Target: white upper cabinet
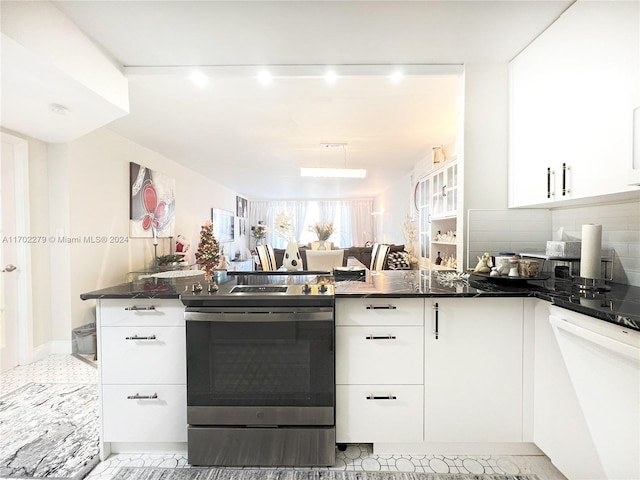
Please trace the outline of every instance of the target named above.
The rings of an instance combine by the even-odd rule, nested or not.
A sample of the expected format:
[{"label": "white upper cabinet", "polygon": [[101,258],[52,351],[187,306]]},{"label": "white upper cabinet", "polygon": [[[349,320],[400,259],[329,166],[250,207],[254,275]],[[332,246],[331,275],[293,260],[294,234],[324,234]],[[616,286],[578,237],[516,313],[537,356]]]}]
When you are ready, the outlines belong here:
[{"label": "white upper cabinet", "polygon": [[633,112],[640,104],[640,3],[620,1],[602,2],[578,1],[511,62],[511,117],[509,207],[541,205],[637,190],[629,185],[629,172],[632,164],[633,136]]}]

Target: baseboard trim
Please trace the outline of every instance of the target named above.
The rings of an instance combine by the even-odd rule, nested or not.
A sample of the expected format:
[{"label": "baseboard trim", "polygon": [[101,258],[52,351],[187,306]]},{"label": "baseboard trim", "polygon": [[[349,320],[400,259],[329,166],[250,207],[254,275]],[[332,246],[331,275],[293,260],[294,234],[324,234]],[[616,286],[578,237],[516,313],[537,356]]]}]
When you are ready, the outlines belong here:
[{"label": "baseboard trim", "polygon": [[443,455],[545,455],[534,443],[519,442],[511,443],[506,442],[482,443],[460,443],[438,442],[425,442],[423,443],[402,443],[398,444],[382,443],[376,443],[373,445],[374,453],[382,455],[398,454]]},{"label": "baseboard trim", "polygon": [[156,454],[187,455],[187,442],[108,442],[102,443],[101,441],[101,449],[106,455],[118,453]]},{"label": "baseboard trim", "polygon": [[41,360],[52,354],[72,354],[72,344],[71,340],[65,340],[63,341],[52,341],[38,346],[33,349],[31,361],[30,363]]}]

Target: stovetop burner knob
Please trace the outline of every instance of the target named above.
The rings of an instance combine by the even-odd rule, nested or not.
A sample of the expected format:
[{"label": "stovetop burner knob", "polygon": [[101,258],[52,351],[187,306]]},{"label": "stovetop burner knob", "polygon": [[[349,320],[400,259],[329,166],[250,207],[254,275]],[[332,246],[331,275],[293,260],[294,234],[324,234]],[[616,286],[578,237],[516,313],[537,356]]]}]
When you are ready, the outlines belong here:
[{"label": "stovetop burner knob", "polygon": [[308,282],[305,282],[305,284],[302,291],[306,294],[310,294],[312,290],[311,289]]},{"label": "stovetop burner knob", "polygon": [[327,292],[327,287],[325,283],[324,282],[320,284],[319,291],[321,293],[323,293]]}]

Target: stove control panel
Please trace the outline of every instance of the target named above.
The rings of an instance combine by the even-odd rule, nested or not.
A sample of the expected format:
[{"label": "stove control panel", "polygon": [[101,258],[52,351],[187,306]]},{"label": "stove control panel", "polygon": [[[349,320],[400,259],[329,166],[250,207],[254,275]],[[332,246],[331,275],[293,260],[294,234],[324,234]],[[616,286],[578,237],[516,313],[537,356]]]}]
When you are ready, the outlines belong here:
[{"label": "stove control panel", "polygon": [[321,282],[318,284],[309,284],[309,282],[306,282],[301,290],[303,294],[308,295],[328,295],[326,296],[334,295],[334,286],[329,283]]}]

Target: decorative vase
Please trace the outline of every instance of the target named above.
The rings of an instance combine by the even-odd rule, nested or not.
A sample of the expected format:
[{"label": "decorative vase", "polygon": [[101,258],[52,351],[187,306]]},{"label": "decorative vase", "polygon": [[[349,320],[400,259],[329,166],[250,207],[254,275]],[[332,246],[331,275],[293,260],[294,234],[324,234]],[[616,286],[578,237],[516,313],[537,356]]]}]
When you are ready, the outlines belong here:
[{"label": "decorative vase", "polygon": [[319,240],[318,243],[317,250],[327,250],[325,240]]},{"label": "decorative vase", "polygon": [[300,269],[302,263],[297,242],[289,242],[286,247],[284,254],[283,262],[283,266],[286,270],[291,271],[296,271]]}]

